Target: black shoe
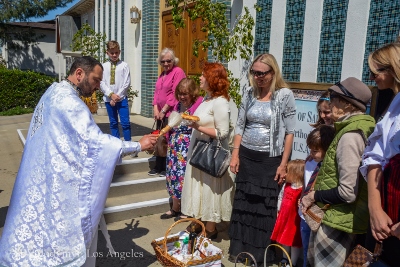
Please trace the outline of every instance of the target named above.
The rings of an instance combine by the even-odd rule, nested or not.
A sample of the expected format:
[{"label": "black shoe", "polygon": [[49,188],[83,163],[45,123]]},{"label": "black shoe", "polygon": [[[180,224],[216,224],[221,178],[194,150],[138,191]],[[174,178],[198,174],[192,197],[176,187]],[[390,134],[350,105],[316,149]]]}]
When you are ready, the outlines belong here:
[{"label": "black shoe", "polygon": [[159,174],[158,170],[154,169],[150,170],[148,173],[148,175],[153,176],[159,175]]},{"label": "black shoe", "polygon": [[165,177],[166,175],[166,171],[161,171],[159,174],[160,177]]},{"label": "black shoe", "polygon": [[165,213],[160,216],[160,219],[168,219],[179,216],[180,214],[181,216],[181,212],[179,212],[181,211],[177,212],[172,209],[170,209],[171,214],[170,212],[170,214]]},{"label": "black shoe", "polygon": [[211,240],[216,239],[218,235],[218,232],[216,228],[214,231],[210,232],[206,230],[206,237]]}]

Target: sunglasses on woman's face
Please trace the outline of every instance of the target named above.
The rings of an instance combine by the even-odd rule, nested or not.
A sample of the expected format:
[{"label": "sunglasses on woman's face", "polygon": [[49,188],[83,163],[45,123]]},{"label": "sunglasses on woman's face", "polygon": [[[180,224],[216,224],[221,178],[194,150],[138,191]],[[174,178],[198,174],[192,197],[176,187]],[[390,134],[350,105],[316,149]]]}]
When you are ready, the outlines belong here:
[{"label": "sunglasses on woman's face", "polygon": [[160,61],[162,64],[167,63],[168,63],[168,64],[172,62],[172,60],[170,59],[166,60],[162,60]]},{"label": "sunglasses on woman's face", "polygon": [[370,79],[375,79],[378,75],[386,70],[387,70],[387,69],[383,67],[384,68],[380,68],[376,69],[377,73],[373,72],[370,68],[369,70],[370,74]]},{"label": "sunglasses on woman's face", "polygon": [[260,77],[258,78],[262,78],[264,77],[273,70],[271,68],[270,70],[263,72],[259,71],[255,71],[252,69],[251,68],[250,73],[251,75],[257,78]]}]

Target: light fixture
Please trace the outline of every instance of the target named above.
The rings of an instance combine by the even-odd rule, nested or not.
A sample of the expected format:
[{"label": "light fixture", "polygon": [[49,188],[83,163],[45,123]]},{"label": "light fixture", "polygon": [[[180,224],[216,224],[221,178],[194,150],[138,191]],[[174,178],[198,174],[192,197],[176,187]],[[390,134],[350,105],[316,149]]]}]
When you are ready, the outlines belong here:
[{"label": "light fixture", "polygon": [[131,23],[137,24],[137,22],[138,24],[141,18],[141,11],[135,6],[134,6],[130,8],[130,15]]}]

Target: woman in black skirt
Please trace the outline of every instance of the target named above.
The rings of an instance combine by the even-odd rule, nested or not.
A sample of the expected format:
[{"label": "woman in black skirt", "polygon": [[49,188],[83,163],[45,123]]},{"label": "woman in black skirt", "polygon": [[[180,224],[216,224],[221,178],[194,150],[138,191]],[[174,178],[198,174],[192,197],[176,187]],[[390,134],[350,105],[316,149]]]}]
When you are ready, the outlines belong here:
[{"label": "woman in black skirt", "polygon": [[[250,252],[259,263],[263,261],[264,251],[270,243],[270,237],[275,224],[277,213],[277,203],[279,191],[279,185],[285,181],[287,163],[291,152],[294,135],[296,110],[294,96],[283,79],[275,58],[270,54],[261,54],[253,62],[249,71],[250,87],[246,89],[243,95],[235,130],[234,145],[229,169],[236,174],[236,188],[229,232],[230,240],[230,260],[243,251]],[[267,260],[273,260],[273,255],[268,255]]]}]

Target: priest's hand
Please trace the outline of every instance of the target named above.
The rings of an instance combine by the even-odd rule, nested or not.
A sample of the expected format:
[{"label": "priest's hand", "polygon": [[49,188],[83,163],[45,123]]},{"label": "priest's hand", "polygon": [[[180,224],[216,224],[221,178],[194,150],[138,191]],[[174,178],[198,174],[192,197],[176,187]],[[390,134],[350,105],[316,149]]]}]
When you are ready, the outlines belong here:
[{"label": "priest's hand", "polygon": [[138,142],[140,143],[141,147],[141,151],[144,151],[153,149],[157,139],[158,135],[154,134],[150,134],[148,135],[144,135]]}]

